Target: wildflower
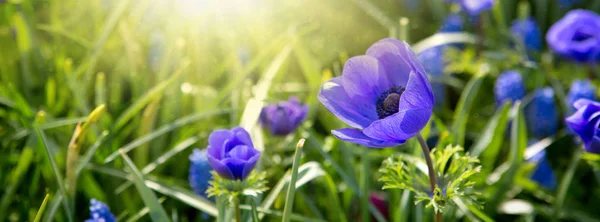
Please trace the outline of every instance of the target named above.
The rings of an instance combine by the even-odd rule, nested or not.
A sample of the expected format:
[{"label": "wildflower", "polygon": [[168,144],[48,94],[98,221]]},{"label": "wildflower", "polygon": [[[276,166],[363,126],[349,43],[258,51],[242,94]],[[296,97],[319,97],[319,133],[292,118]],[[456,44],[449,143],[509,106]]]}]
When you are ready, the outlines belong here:
[{"label": "wildflower", "polygon": [[576,80],[572,83],[567,96],[566,98],[568,106],[569,106],[571,113],[575,111],[575,107],[573,105],[576,100],[584,98],[586,99],[595,100],[595,89],[594,87],[588,79],[584,79],[586,80]]},{"label": "wildflower", "polygon": [[209,181],[211,180],[212,176],[210,172],[212,168],[207,158],[206,150],[195,149],[189,157],[190,163],[189,173],[189,177],[188,177],[190,185],[195,193],[203,197],[207,198],[206,191],[209,186]]},{"label": "wildflower", "polygon": [[585,151],[596,154],[600,153],[600,130],[598,127],[600,123],[600,103],[591,100],[585,99],[579,99],[574,103],[574,107],[578,110],[573,114],[566,118],[566,122],[569,127],[580,137],[584,144]]},{"label": "wildflower", "polygon": [[263,109],[260,115],[260,122],[262,126],[270,131],[274,135],[286,135],[292,133],[302,122],[305,118],[308,111],[308,106],[300,103],[296,97],[290,97],[288,101],[283,101],[276,104],[271,104],[263,108]]},{"label": "wildflower", "polygon": [[512,25],[510,29],[511,32],[514,37],[523,44],[528,52],[538,52],[542,50],[542,43],[541,32],[536,22],[533,18],[523,19],[515,20]]},{"label": "wildflower", "polygon": [[529,103],[525,110],[527,126],[530,134],[538,138],[541,138],[553,135],[557,132],[559,126],[558,117],[558,113],[555,102],[554,97],[554,90],[550,87],[546,87],[538,90],[534,93],[534,96],[530,104]]},{"label": "wildflower", "polygon": [[116,222],[116,220],[114,216],[110,211],[106,204],[102,202],[95,199],[91,199],[90,204],[91,202],[90,211],[90,218],[85,221],[88,222]]},{"label": "wildflower", "polygon": [[497,105],[501,105],[505,100],[509,100],[513,102],[520,100],[525,96],[525,87],[523,83],[522,77],[518,71],[510,70],[512,71],[507,71],[503,73],[497,78],[494,89],[495,96]]},{"label": "wildflower", "polygon": [[546,156],[546,152],[545,150],[538,153],[528,160],[528,161],[533,163],[537,163],[537,165],[530,177],[533,181],[537,182],[541,186],[550,189],[554,189],[557,187],[557,183],[555,174]]},{"label": "wildflower", "polygon": [[341,76],[332,79],[323,84],[318,98],[325,107],[340,119],[353,128],[345,128],[331,131],[335,136],[342,140],[376,148],[383,148],[401,144],[418,133],[427,123],[431,116],[434,99],[431,87],[424,70],[408,44],[395,39],[387,38],[376,43],[367,50],[366,55],[352,57],[346,62]]},{"label": "wildflower", "polygon": [[566,14],[567,15],[554,24],[550,28],[546,36],[546,39],[549,46],[555,53],[561,56],[578,62],[585,63],[594,62],[600,60],[600,16],[590,10],[573,10]]},{"label": "wildflower", "polygon": [[469,15],[474,16],[478,15],[483,12],[489,10],[493,7],[495,0],[460,0],[459,4],[460,3],[462,7]]},{"label": "wildflower", "polygon": [[207,155],[208,160],[214,171],[222,177],[231,180],[244,180],[250,173],[253,169],[259,158],[261,153],[259,151],[255,150],[249,134],[246,130],[240,127],[236,127],[230,130],[216,130],[211,133],[208,140]]}]

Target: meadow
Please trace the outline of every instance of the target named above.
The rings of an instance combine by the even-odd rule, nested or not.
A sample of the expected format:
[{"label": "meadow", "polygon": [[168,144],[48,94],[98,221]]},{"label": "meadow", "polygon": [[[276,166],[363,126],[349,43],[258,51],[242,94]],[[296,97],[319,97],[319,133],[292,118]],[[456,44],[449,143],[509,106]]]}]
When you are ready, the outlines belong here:
[{"label": "meadow", "polygon": [[100,222],[123,221],[285,221],[378,221],[580,221],[589,222],[600,221],[600,150],[600,104],[597,100],[600,79],[600,0],[73,0],[0,0],[0,221],[77,221]]}]

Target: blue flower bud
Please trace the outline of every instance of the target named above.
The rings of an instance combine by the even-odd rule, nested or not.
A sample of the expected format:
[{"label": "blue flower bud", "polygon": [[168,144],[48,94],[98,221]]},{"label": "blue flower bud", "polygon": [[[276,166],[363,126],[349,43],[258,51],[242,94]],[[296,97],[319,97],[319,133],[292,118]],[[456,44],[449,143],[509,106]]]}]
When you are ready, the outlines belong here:
[{"label": "blue flower bud", "polygon": [[211,172],[212,168],[207,158],[206,150],[194,149],[192,153],[189,157],[190,162],[189,175],[189,182],[192,189],[197,195],[207,198],[206,191],[209,186],[209,182],[212,178]]},{"label": "blue flower bud", "polygon": [[95,199],[91,199],[90,204],[91,202],[90,211],[90,218],[85,221],[86,222],[116,222],[116,220],[114,216],[110,211],[110,210],[107,206],[107,205],[102,202]]},{"label": "blue flower bud", "polygon": [[529,52],[538,52],[542,50],[542,41],[541,32],[536,22],[532,17],[527,19],[523,19],[515,20],[512,25],[510,29],[512,35],[525,46],[525,49]]},{"label": "blue flower bud", "polygon": [[559,126],[558,117],[558,113],[555,102],[554,97],[554,90],[550,87],[545,87],[545,88],[537,90],[534,94],[532,101],[527,106],[525,110],[526,119],[527,125],[528,130],[531,135],[538,138],[542,138],[553,135],[557,132]]},{"label": "blue flower bud", "polygon": [[530,159],[528,161],[538,164],[531,175],[531,180],[535,181],[541,186],[550,189],[556,189],[557,185],[556,177],[554,172],[546,156],[546,150],[540,152],[534,156]]},{"label": "blue flower bud", "polygon": [[514,102],[518,100],[522,100],[526,93],[525,88],[521,75],[518,71],[510,70],[512,71],[507,71],[501,74],[497,79],[495,85],[494,91],[497,105],[502,105],[506,99],[510,101]]},{"label": "blue flower bud", "polygon": [[588,79],[584,79],[586,80],[576,80],[572,83],[567,96],[566,99],[571,113],[575,111],[575,107],[573,106],[574,102],[578,100],[579,99],[584,99],[595,100],[595,89],[594,87]]}]

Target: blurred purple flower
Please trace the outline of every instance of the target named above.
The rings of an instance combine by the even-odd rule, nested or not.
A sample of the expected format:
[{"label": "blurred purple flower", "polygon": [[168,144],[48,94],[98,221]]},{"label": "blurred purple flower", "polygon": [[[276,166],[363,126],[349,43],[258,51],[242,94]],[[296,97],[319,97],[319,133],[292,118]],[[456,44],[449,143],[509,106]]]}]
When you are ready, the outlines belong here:
[{"label": "blurred purple flower", "polygon": [[474,16],[478,15],[483,12],[486,11],[490,10],[493,6],[495,2],[495,0],[460,0],[459,2],[464,10],[466,10],[466,11],[469,15]]},{"label": "blurred purple flower", "polygon": [[510,29],[512,35],[516,38],[522,43],[523,43],[527,52],[538,52],[542,50],[542,39],[540,30],[536,22],[533,18],[523,19],[515,20],[512,25]]},{"label": "blurred purple flower", "polygon": [[600,60],[600,16],[591,11],[577,9],[579,10],[573,10],[568,13],[560,20],[554,24],[550,28],[546,36],[546,40],[550,48],[557,54],[568,59],[583,63],[595,62]]},{"label": "blurred purple flower", "polygon": [[600,103],[591,100],[585,99],[579,99],[574,103],[574,107],[578,110],[573,114],[566,118],[566,122],[569,127],[576,133],[577,133],[583,142],[585,151],[592,153],[600,153],[600,129],[598,128],[600,124]]},{"label": "blurred purple flower", "polygon": [[523,99],[525,95],[525,87],[523,83],[523,79],[518,71],[510,70],[512,71],[507,71],[503,73],[497,78],[494,89],[495,96],[497,105],[502,105],[506,99],[512,102]]},{"label": "blurred purple flower", "polygon": [[189,177],[188,177],[190,185],[195,193],[205,198],[207,197],[206,191],[209,186],[209,181],[211,180],[212,176],[211,172],[212,168],[207,158],[206,150],[194,149],[192,153],[189,157],[190,163],[189,173]]},{"label": "blurred purple flower", "polygon": [[584,98],[586,99],[595,100],[595,89],[594,87],[591,83],[589,79],[584,79],[586,80],[577,80],[573,81],[569,90],[569,92],[566,98],[567,102],[569,108],[571,113],[575,111],[575,107],[573,105],[576,100]]},{"label": "blurred purple flower", "polygon": [[91,202],[91,206],[89,207],[90,211],[90,218],[85,221],[86,222],[116,222],[116,220],[114,216],[110,211],[106,204],[102,202],[95,199],[91,199],[90,204]]},{"label": "blurred purple flower", "polygon": [[550,189],[556,189],[557,185],[556,177],[554,172],[546,155],[546,150],[540,152],[535,155],[527,161],[538,164],[531,175],[531,180],[535,181],[541,186]]},{"label": "blurred purple flower", "polygon": [[408,44],[395,39],[388,38],[379,41],[371,46],[364,55],[352,57],[346,62],[341,76],[332,79],[323,84],[318,98],[326,108],[344,122],[354,128],[345,128],[331,131],[335,136],[342,140],[376,148],[384,148],[402,144],[407,140],[417,134],[427,123],[431,117],[434,98],[431,87],[423,67],[419,62]]},{"label": "blurred purple flower", "polygon": [[444,22],[440,28],[439,32],[459,32],[463,31],[463,23],[464,23],[462,18],[459,14],[453,13],[449,15],[448,15],[444,21]]},{"label": "blurred purple flower", "polygon": [[211,133],[208,140],[207,155],[208,160],[213,169],[223,178],[233,180],[243,180],[248,176],[255,166],[261,154],[259,151],[255,150],[249,134],[246,130],[240,127],[236,127],[230,130],[216,130]]},{"label": "blurred purple flower", "polygon": [[282,101],[277,104],[271,104],[263,108],[260,117],[260,122],[262,126],[270,131],[274,135],[278,135],[280,136],[289,134],[293,132],[302,122],[305,118],[308,111],[308,106],[301,104],[299,100],[295,97],[290,97],[288,101]]},{"label": "blurred purple flower", "polygon": [[527,128],[531,135],[538,138],[542,138],[550,136],[555,134],[559,128],[558,115],[559,115],[556,106],[554,96],[554,90],[550,87],[544,87],[546,88],[539,89],[535,91],[532,101],[528,104],[525,110],[525,114],[526,118]]}]

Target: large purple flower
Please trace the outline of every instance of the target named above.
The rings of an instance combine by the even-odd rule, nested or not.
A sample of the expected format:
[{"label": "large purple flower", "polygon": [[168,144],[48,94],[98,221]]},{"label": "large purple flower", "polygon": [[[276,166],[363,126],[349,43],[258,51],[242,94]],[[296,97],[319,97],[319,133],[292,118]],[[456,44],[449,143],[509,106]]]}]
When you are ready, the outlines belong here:
[{"label": "large purple flower", "polygon": [[591,100],[585,99],[579,99],[573,104],[577,111],[572,115],[566,118],[566,123],[574,132],[578,134],[581,139],[584,143],[584,148],[587,152],[596,153],[600,153],[600,103]]},{"label": "large purple flower", "polygon": [[216,130],[211,133],[208,140],[207,157],[209,162],[212,167],[221,177],[232,180],[244,180],[250,173],[253,169],[259,158],[261,153],[259,151],[255,150],[249,134],[246,130],[240,127],[236,127],[230,130]]},{"label": "large purple flower", "polygon": [[555,53],[563,57],[582,63],[594,62],[600,60],[600,16],[591,11],[585,10],[572,10],[564,17],[553,25],[549,30],[546,36],[546,39],[549,46]]},{"label": "large purple flower", "polygon": [[271,104],[263,108],[260,117],[260,122],[262,126],[270,131],[274,135],[285,135],[289,134],[295,130],[302,122],[305,118],[308,111],[308,106],[301,104],[297,98],[292,96],[288,101],[282,101],[277,104]]},{"label": "large purple flower", "polygon": [[431,117],[434,100],[432,90],[424,69],[407,43],[394,39],[388,38],[379,41],[371,46],[364,55],[352,57],[346,62],[341,76],[332,79],[323,84],[318,97],[325,107],[341,120],[354,128],[345,128],[331,131],[335,136],[342,140],[376,148],[384,148],[401,144],[418,133],[427,123]]}]

